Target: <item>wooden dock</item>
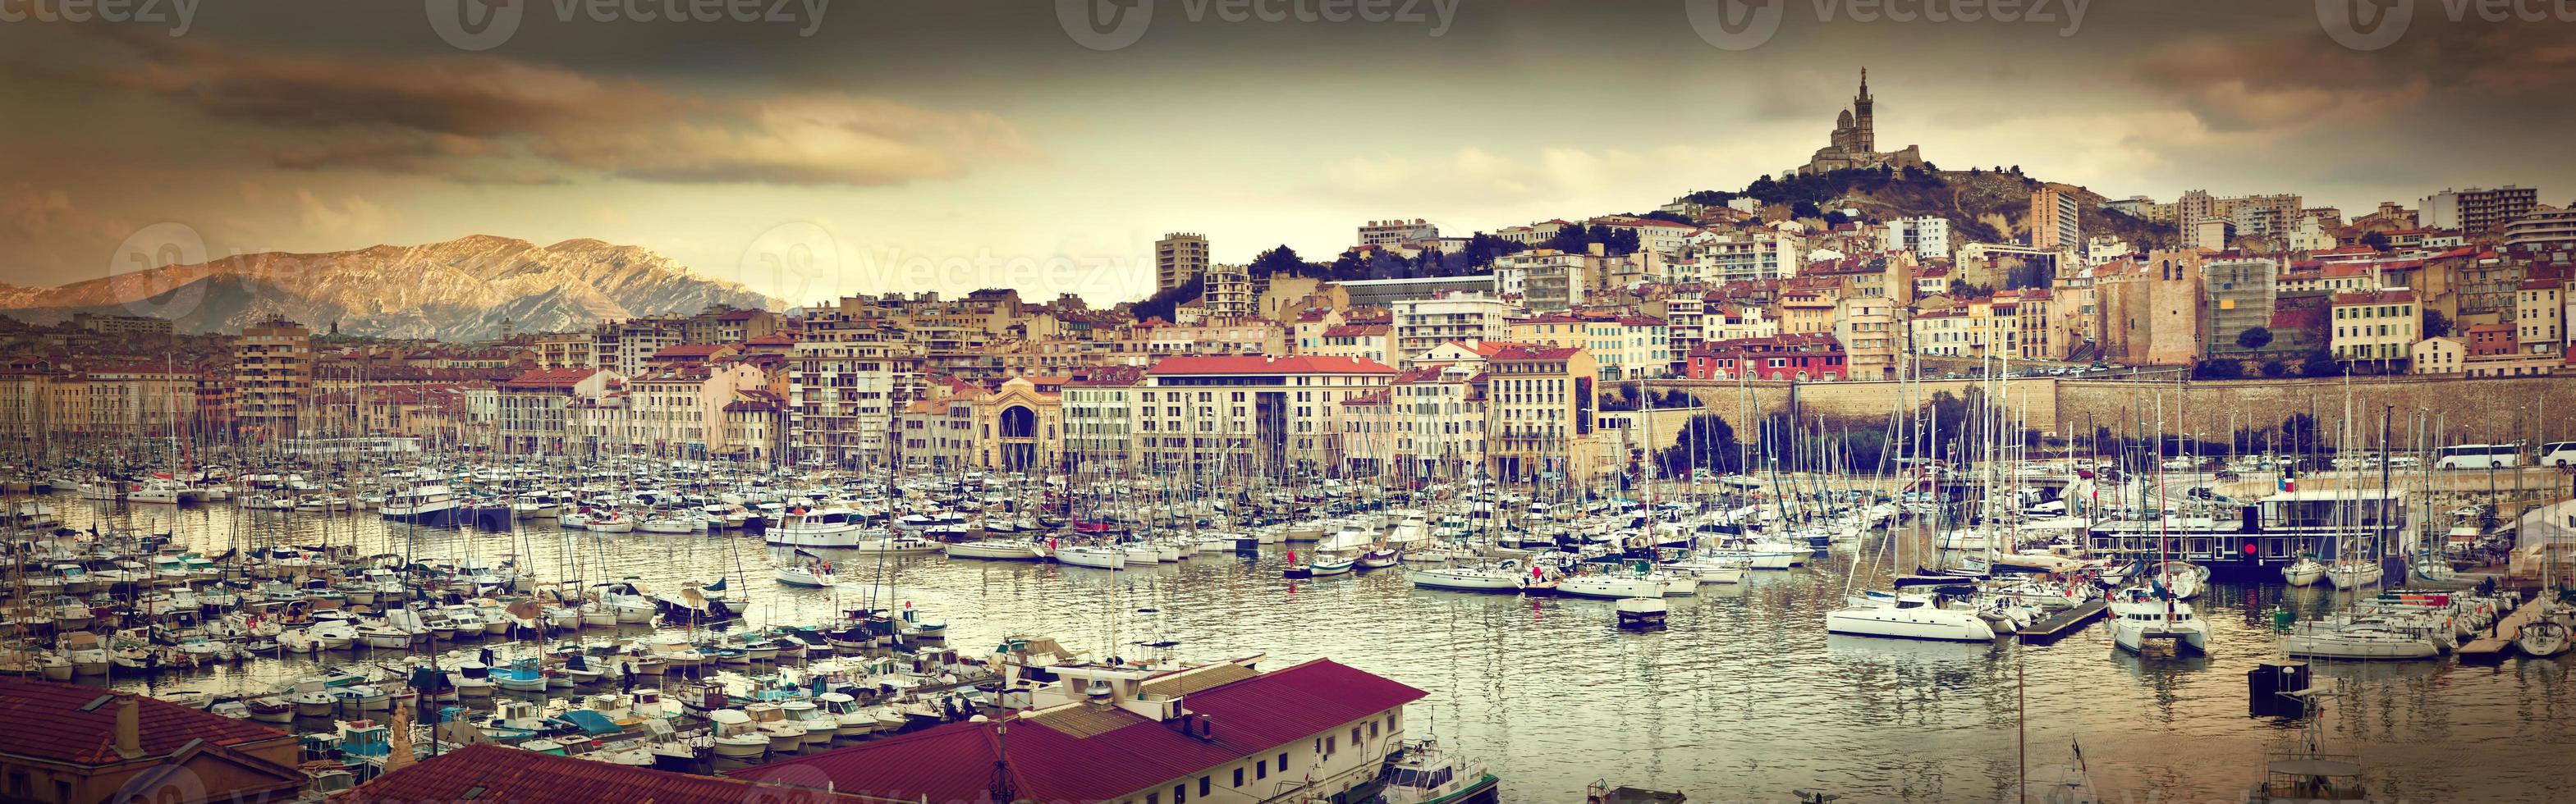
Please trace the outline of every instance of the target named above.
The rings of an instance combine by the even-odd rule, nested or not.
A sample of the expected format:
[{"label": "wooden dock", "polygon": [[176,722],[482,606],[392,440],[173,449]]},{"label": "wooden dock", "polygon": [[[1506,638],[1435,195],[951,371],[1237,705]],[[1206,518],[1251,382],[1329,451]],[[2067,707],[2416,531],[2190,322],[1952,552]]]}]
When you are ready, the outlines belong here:
[{"label": "wooden dock", "polygon": [[2107,601],[2096,599],[2077,606],[2060,610],[2019,631],[2016,637],[2023,642],[2046,642],[2053,641],[2081,628],[2107,612]]},{"label": "wooden dock", "polygon": [[2523,627],[2541,616],[2542,608],[2536,599],[2524,603],[2500,618],[2489,636],[2480,637],[2458,647],[2454,653],[2462,663],[2486,662],[2499,662],[2513,650],[2513,644]]}]

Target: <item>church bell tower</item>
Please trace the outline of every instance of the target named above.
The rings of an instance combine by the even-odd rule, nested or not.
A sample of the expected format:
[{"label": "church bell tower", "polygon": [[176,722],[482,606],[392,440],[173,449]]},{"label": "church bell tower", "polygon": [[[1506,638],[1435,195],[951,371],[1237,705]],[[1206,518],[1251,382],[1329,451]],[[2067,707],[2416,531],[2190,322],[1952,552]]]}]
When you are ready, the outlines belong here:
[{"label": "church bell tower", "polygon": [[1873,101],[1868,88],[1866,68],[1862,68],[1859,89],[1853,104],[1854,126],[1856,133],[1855,150],[1865,153],[1875,153],[1873,113]]}]

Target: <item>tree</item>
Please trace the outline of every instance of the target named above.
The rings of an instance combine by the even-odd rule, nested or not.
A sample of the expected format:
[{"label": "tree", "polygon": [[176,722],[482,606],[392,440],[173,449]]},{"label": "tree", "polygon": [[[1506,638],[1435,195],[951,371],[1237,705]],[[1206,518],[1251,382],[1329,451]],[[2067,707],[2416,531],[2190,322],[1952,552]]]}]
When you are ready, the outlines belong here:
[{"label": "tree", "polygon": [[2375,250],[2384,251],[2390,247],[2390,241],[2384,232],[2372,231],[2363,235],[2360,242],[2371,247]]},{"label": "tree", "polygon": [[2222,380],[2239,379],[2243,377],[2243,366],[2238,360],[2219,358],[2221,359],[2204,359],[2194,365],[2191,378],[2201,380]]},{"label": "tree", "polygon": [[2343,367],[2339,360],[2328,350],[2323,348],[2317,348],[2309,351],[2302,359],[2300,368],[2302,376],[2316,378],[2339,376],[2343,373]]},{"label": "tree", "polygon": [[2259,350],[2270,344],[2274,340],[2273,335],[2267,327],[2256,326],[2243,331],[2236,337],[2236,343],[2241,347],[2248,350]]},{"label": "tree", "polygon": [[1204,277],[1193,277],[1181,285],[1159,291],[1131,307],[1131,312],[1139,322],[1152,318],[1161,318],[1168,321],[1173,318],[1175,309],[1178,304],[1197,298],[1204,292]]},{"label": "tree", "polygon": [[2290,372],[2290,367],[2280,359],[2268,359],[2261,365],[2260,370],[2265,377],[2276,378],[2286,377]]},{"label": "tree", "polygon": [[1694,468],[1703,468],[1722,473],[1739,471],[1740,453],[1735,434],[1730,424],[1716,414],[1695,414],[1683,425],[1675,445],[1664,449],[1657,457],[1662,475],[1668,477],[1687,477]]},{"label": "tree", "polygon": [[1800,219],[1818,218],[1822,217],[1822,213],[1816,202],[1807,200],[1797,200],[1792,205],[1792,217]]},{"label": "tree", "polygon": [[1249,275],[1256,277],[1265,277],[1278,275],[1303,276],[1313,272],[1313,267],[1307,263],[1290,247],[1284,244],[1259,253],[1248,267]]},{"label": "tree", "polygon": [[2425,337],[2447,337],[2452,333],[2453,323],[2450,318],[2437,310],[2426,309],[2424,313],[2423,324],[2423,333]]}]

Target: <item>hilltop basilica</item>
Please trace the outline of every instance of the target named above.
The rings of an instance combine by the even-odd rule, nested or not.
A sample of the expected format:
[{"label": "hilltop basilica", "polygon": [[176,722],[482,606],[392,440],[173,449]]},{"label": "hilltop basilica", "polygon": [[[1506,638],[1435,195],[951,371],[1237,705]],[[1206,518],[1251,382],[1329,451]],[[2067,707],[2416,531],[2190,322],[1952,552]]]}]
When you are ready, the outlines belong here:
[{"label": "hilltop basilica", "polygon": [[1919,146],[1909,145],[1900,151],[1880,152],[1875,149],[1873,102],[1867,84],[1866,68],[1861,70],[1861,81],[1851,109],[1841,112],[1828,145],[1818,150],[1808,164],[1792,173],[1815,173],[1848,168],[1875,168],[1883,165],[1896,169],[1924,166],[1925,162],[1919,153]]}]

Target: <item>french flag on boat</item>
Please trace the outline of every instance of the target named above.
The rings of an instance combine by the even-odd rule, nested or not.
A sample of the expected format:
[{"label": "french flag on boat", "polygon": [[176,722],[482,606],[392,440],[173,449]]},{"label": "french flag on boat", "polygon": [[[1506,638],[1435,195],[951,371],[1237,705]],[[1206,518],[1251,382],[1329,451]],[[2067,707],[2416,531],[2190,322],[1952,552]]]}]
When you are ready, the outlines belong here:
[{"label": "french flag on boat", "polygon": [[2293,468],[2286,466],[2282,468],[2278,484],[2280,492],[2294,492],[2296,488],[2296,481]]}]

